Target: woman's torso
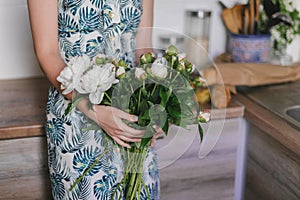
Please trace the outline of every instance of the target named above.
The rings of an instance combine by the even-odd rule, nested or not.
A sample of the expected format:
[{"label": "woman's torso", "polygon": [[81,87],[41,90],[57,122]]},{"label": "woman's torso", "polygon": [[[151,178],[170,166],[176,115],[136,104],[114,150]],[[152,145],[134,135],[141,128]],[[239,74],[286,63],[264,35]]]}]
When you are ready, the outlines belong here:
[{"label": "woman's torso", "polygon": [[[58,0],[58,39],[60,52],[62,57],[66,63],[70,61],[71,57],[79,56],[85,54],[91,58],[100,53],[110,56],[115,59],[124,59],[130,66],[135,61],[135,39],[142,12],[142,0]],[[67,121],[66,116],[64,116],[64,111],[67,107],[69,102],[53,87],[50,87],[47,109],[47,114],[51,113]]]},{"label": "woman's torso", "polygon": [[58,0],[58,31],[59,45],[62,56],[68,63],[71,56],[79,56],[83,54],[93,57],[97,54],[103,53],[116,59],[122,58],[131,63],[134,60],[135,54],[134,55],[135,37],[140,20],[142,9],[141,0]]}]

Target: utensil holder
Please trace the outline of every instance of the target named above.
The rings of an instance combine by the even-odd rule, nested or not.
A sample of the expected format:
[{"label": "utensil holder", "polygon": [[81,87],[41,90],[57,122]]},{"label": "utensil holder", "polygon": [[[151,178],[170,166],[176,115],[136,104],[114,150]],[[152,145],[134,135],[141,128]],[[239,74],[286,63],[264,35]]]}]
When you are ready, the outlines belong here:
[{"label": "utensil holder", "polygon": [[261,63],[269,61],[269,59],[271,51],[271,46],[270,35],[247,35],[235,34],[231,34],[230,37],[229,49],[231,54],[232,54],[233,60],[235,62],[246,62]]}]

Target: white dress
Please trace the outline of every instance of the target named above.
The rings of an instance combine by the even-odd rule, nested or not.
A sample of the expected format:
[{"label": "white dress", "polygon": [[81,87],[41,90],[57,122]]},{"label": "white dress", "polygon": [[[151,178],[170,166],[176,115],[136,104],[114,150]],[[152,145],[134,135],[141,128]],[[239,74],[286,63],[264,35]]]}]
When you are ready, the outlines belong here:
[{"label": "white dress", "polygon": [[[47,120],[46,129],[48,145],[48,151],[49,169],[52,186],[53,196],[54,200],[71,200],[75,199],[86,200],[98,199],[99,200],[110,199],[116,185],[121,180],[123,175],[122,162],[119,151],[117,146],[102,158],[98,164],[78,183],[72,191],[68,191],[74,182],[88,168],[94,163],[97,158],[111,142],[105,132],[100,129],[96,131],[88,130],[84,131],[84,127],[88,126],[90,122],[84,114],[76,110],[67,115],[64,114],[69,102],[54,87],[50,87],[47,108]],[[58,0],[58,27],[59,45],[63,59],[67,62],[73,57],[85,54],[92,58],[94,56],[100,53],[126,60],[130,65],[134,60],[134,42],[142,11],[142,4],[141,0]],[[146,169],[143,178],[150,191],[151,199],[159,199],[159,181],[157,163],[155,152],[152,148],[147,156],[144,168]],[[145,189],[143,189],[141,199],[147,199],[147,195]]]}]

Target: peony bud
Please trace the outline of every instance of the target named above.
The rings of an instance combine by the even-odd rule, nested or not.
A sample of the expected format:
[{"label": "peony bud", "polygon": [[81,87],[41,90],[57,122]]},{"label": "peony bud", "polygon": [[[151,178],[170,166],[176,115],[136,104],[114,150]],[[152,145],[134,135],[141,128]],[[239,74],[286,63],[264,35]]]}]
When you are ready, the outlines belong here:
[{"label": "peony bud", "polygon": [[149,52],[147,53],[142,55],[140,59],[141,64],[146,64],[153,63],[153,62],[155,59],[155,54],[153,52]]},{"label": "peony bud", "polygon": [[126,69],[128,67],[127,63],[123,60],[120,60],[117,65],[120,67],[122,67]]},{"label": "peony bud", "polygon": [[190,73],[194,72],[195,68],[195,67],[196,66],[191,63],[189,61],[186,65],[186,69],[188,73]]},{"label": "peony bud", "polygon": [[211,117],[211,113],[208,111],[200,111],[198,117],[198,121],[201,123],[208,123],[209,122]]},{"label": "peony bud", "polygon": [[206,85],[206,80],[199,76],[200,77],[198,77],[192,82],[198,87],[202,87]]},{"label": "peony bud", "polygon": [[176,66],[176,70],[180,72],[183,72],[185,69],[184,63],[180,63]]},{"label": "peony bud", "polygon": [[151,70],[151,74],[156,77],[159,78],[163,79],[167,77],[168,73],[167,62],[165,58],[160,58],[162,59],[157,59],[152,65],[150,69]]},{"label": "peony bud", "polygon": [[147,78],[147,74],[144,69],[140,68],[135,68],[135,77],[139,80],[145,80]]},{"label": "peony bud", "polygon": [[125,76],[126,72],[124,67],[118,67],[116,74],[116,77],[119,79],[123,78]]},{"label": "peony bud", "polygon": [[171,47],[170,45],[166,51],[166,54],[169,55],[176,55],[178,53],[178,49],[173,45],[171,45]]}]

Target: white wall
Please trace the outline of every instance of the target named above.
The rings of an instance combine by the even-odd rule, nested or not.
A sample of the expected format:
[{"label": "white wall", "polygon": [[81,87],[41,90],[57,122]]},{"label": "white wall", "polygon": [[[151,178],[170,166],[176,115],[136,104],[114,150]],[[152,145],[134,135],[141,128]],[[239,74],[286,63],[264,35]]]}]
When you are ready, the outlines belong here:
[{"label": "white wall", "polygon": [[[26,0],[0,0],[0,25],[1,29],[0,34],[0,79],[11,79],[38,76],[42,74],[40,70],[33,51],[32,41],[29,23]],[[212,17],[210,43],[210,54],[213,58],[221,53],[225,52],[226,40],[226,32],[220,15],[221,9],[218,3],[218,0],[155,0],[155,19],[154,26],[175,31],[182,34],[184,33],[184,11],[189,8],[196,9],[204,9],[212,11]],[[299,60],[300,56],[300,37],[299,37],[288,50],[293,56],[295,60]],[[248,0],[223,0],[227,6],[231,6],[238,2],[244,3]],[[297,1],[299,9],[300,7],[300,3]]]},{"label": "white wall", "polygon": [[[155,13],[154,26],[157,27],[170,29],[175,31],[181,34],[185,34],[184,25],[185,10],[191,9],[194,10],[198,9],[203,10],[207,10],[212,11],[210,37],[210,44],[209,42],[210,49],[209,53],[212,58],[224,52],[225,52],[226,42],[226,31],[223,22],[221,18],[221,7],[218,2],[218,0],[155,0]],[[223,0],[224,4],[229,7],[233,6],[236,3],[246,3],[248,0]]]},{"label": "white wall", "polygon": [[[210,48],[209,55],[213,58],[224,52],[226,47],[226,33],[225,28],[223,22],[221,18],[221,9],[218,3],[219,0],[155,0],[155,26],[157,27],[170,29],[175,31],[181,34],[184,34],[184,11],[187,9],[198,9],[211,10],[213,14],[212,17],[211,27],[210,44]],[[288,53],[293,56],[294,61],[300,61],[300,36],[297,36],[296,40],[288,47]],[[222,0],[227,7],[231,7],[237,3],[242,3],[246,4],[249,0]],[[294,0],[297,6],[300,10],[300,0]]]},{"label": "white wall", "polygon": [[40,70],[34,55],[31,35],[28,16],[26,0],[0,0],[0,25],[1,29],[0,34],[0,79],[11,79],[29,77],[36,76],[40,76],[41,74]]}]

